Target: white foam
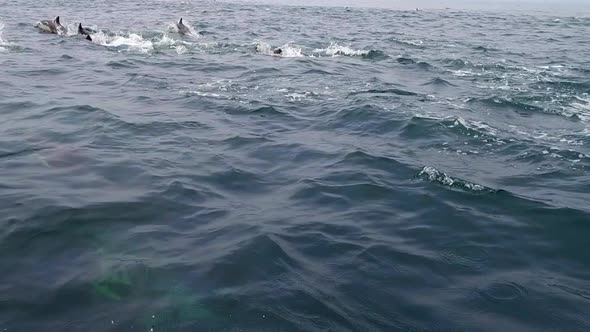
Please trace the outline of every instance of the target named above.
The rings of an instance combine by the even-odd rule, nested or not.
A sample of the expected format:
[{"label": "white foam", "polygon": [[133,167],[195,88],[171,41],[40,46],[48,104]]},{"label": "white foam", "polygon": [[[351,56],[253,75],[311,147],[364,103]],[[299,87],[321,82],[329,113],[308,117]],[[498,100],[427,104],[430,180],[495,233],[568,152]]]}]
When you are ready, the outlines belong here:
[{"label": "white foam", "polygon": [[303,57],[302,49],[298,47],[294,46],[289,42],[279,48],[282,50],[282,54],[274,54],[273,49],[270,44],[263,41],[255,41],[256,47],[256,52],[263,54],[274,56],[287,57]]},{"label": "white foam", "polygon": [[4,25],[1,21],[0,24],[0,52],[5,52],[6,50],[1,46],[4,46],[6,42],[3,39],[3,33]]},{"label": "white foam", "polygon": [[7,41],[6,42],[3,38],[3,30],[5,26],[4,23],[0,22],[0,53],[4,53],[8,52],[7,46],[8,47],[12,45],[12,44]]},{"label": "white foam", "polygon": [[323,53],[329,56],[340,56],[344,55],[349,56],[360,56],[367,55],[370,51],[362,50],[358,50],[354,49],[349,46],[343,46],[336,43],[331,43],[327,48],[323,49],[315,49],[312,53]]},{"label": "white foam", "polygon": [[272,49],[270,45],[270,44],[267,43],[262,41],[255,41],[256,48],[256,52],[264,54],[272,55]]},{"label": "white foam", "polygon": [[281,48],[283,52],[280,56],[285,57],[303,57],[302,50],[301,48],[289,45],[291,44],[289,43],[285,44]]},{"label": "white foam", "polygon": [[437,181],[445,185],[451,186],[456,182],[452,178],[445,173],[444,172],[440,172],[433,167],[429,166],[425,166],[419,174],[421,176],[426,175],[429,180],[432,181]]},{"label": "white foam", "polygon": [[[399,42],[401,43],[410,45],[415,46],[421,46],[425,43],[421,40],[400,40]],[[454,47],[455,47],[455,45],[449,45],[447,46]]]},{"label": "white foam", "polygon": [[155,45],[159,46],[163,46],[166,47],[166,46],[170,47],[176,45],[177,41],[172,38],[171,38],[166,34],[164,34],[160,40],[156,41]]},{"label": "white foam", "polygon": [[421,176],[425,176],[430,181],[434,182],[438,182],[444,185],[452,187],[455,186],[459,186],[475,191],[482,191],[487,189],[485,187],[477,184],[466,181],[454,179],[445,173],[437,170],[433,167],[429,166],[425,166],[418,175]]},{"label": "white foam", "polygon": [[590,98],[583,98],[579,96],[574,96],[577,101],[570,103],[570,107],[574,114],[581,120],[585,122],[590,122]]},{"label": "white foam", "polygon": [[289,93],[285,95],[291,102],[299,102],[305,99],[309,99],[309,98],[314,96],[315,95],[314,93],[309,91],[306,91],[302,93]]},{"label": "white foam", "polygon": [[497,129],[494,128],[483,122],[474,120],[466,120],[461,117],[458,117],[455,121],[455,125],[456,125],[460,124],[466,128],[485,133],[492,136],[497,136]]},{"label": "white foam", "polygon": [[153,42],[149,40],[145,40],[141,35],[133,33],[129,34],[129,36],[119,35],[110,36],[101,31],[91,35],[93,43],[109,47],[115,47],[128,46],[128,50],[140,52],[147,53],[153,50],[154,48]]},{"label": "white foam", "polygon": [[63,33],[64,35],[69,36],[73,36],[78,35],[78,25],[74,23],[70,23],[64,26],[65,30],[65,33]]},{"label": "white foam", "polygon": [[453,70],[455,71],[451,71],[454,76],[463,77],[478,76],[482,76],[482,73],[477,73],[470,70]]},{"label": "white foam", "polygon": [[186,46],[182,45],[178,45],[173,47],[179,55],[185,54],[188,53],[188,50]]},{"label": "white foam", "polygon": [[188,95],[195,95],[205,97],[206,97],[218,98],[223,97],[219,94],[209,92],[205,92],[196,90],[192,90],[190,91],[180,91],[181,94]]},{"label": "white foam", "polygon": [[178,54],[183,54],[187,52],[188,52],[187,46],[193,45],[192,44],[192,43],[181,40],[179,40],[172,38],[165,33],[164,33],[161,39],[157,40],[154,42],[154,46],[155,46],[163,48],[169,48],[174,49],[176,50]]},{"label": "white foam", "polygon": [[217,42],[201,42],[203,43],[198,43],[198,45],[200,48],[207,49],[215,48],[219,47],[220,44]]}]

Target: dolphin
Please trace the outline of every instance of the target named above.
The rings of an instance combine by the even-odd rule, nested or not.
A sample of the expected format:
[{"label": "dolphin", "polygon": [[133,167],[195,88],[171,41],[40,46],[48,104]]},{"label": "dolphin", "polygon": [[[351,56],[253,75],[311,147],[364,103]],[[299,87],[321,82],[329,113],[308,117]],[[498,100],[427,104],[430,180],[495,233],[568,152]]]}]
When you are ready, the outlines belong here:
[{"label": "dolphin", "polygon": [[176,25],[178,30],[178,32],[179,34],[184,35],[191,34],[191,32],[189,28],[185,25],[184,26],[183,20],[181,17],[179,21]]},{"label": "dolphin", "polygon": [[273,54],[277,55],[281,55],[283,52],[284,51],[280,48],[276,48],[278,49],[273,50]]},{"label": "dolphin", "polygon": [[96,31],[92,29],[87,27],[83,27],[81,23],[79,23],[78,30],[78,34],[87,35],[91,34],[96,32]]},{"label": "dolphin", "polygon": [[89,35],[94,31],[88,28],[84,28],[80,22],[79,24],[78,29],[78,33],[79,35],[83,35],[87,36],[84,38],[87,40],[92,41],[92,37]]},{"label": "dolphin", "polygon": [[65,28],[61,25],[59,16],[58,16],[53,20],[44,20],[37,23],[36,27],[42,31],[49,33],[56,34],[61,34],[65,33]]}]

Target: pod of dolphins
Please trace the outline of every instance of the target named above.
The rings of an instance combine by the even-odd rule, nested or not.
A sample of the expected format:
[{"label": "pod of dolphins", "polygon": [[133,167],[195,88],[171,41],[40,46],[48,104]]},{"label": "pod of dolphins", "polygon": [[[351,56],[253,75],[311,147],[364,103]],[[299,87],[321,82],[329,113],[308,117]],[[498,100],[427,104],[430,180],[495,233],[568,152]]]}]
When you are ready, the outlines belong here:
[{"label": "pod of dolphins", "polygon": [[[44,20],[37,23],[35,27],[44,32],[55,34],[63,34],[66,32],[66,28],[61,24],[59,15],[55,19],[51,20]],[[92,41],[90,34],[96,32],[91,29],[83,27],[81,23],[79,23],[78,28],[78,34],[85,36],[85,39]]]},{"label": "pod of dolphins", "polygon": [[[37,23],[35,27],[44,32],[55,34],[63,34],[66,32],[66,28],[60,23],[60,18],[58,15],[55,19],[51,20],[44,20]],[[92,41],[91,34],[97,32],[89,28],[82,26],[82,23],[79,23],[78,28],[78,34],[86,37],[85,39]],[[191,33],[190,29],[183,23],[183,19],[181,17],[179,21],[176,25],[179,34],[183,35],[187,35]]]},{"label": "pod of dolphins", "polygon": [[[58,15],[55,19],[51,20],[45,20],[38,22],[35,27],[44,32],[55,34],[65,35],[66,29],[60,22],[60,18]],[[78,35],[86,36],[85,37],[86,40],[92,41],[91,34],[97,32],[89,28],[82,26],[82,23],[79,23],[78,28]],[[179,34],[184,35],[191,35],[191,29],[185,25],[181,17],[180,20],[176,23],[176,27]],[[281,55],[283,52],[281,48],[276,48],[271,52],[276,55]]]}]

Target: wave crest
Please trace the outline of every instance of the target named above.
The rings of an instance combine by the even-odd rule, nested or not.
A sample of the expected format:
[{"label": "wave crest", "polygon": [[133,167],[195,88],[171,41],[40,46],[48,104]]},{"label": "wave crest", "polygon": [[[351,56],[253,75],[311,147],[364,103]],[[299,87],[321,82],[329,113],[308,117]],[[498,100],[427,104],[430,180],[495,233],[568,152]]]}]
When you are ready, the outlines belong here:
[{"label": "wave crest", "polygon": [[484,186],[463,180],[454,178],[443,172],[436,169],[436,168],[429,166],[425,166],[420,172],[417,176],[427,180],[431,182],[435,182],[449,187],[464,189],[475,192],[493,192],[495,191]]}]

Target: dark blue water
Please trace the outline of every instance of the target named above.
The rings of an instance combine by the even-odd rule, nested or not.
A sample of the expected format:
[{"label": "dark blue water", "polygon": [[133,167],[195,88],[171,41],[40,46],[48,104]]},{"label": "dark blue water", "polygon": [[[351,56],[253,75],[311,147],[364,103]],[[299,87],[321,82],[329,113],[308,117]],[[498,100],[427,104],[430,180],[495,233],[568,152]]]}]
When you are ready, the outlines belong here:
[{"label": "dark blue water", "polygon": [[[361,9],[165,1],[1,1],[0,12],[0,331],[590,331],[590,34],[590,17],[543,12]],[[34,23],[60,15],[68,30],[66,35],[39,34]],[[96,29],[93,43],[74,35],[78,21]],[[180,16],[193,27],[193,36],[179,36],[173,25]],[[283,48],[282,56],[271,55],[275,47]]]}]

